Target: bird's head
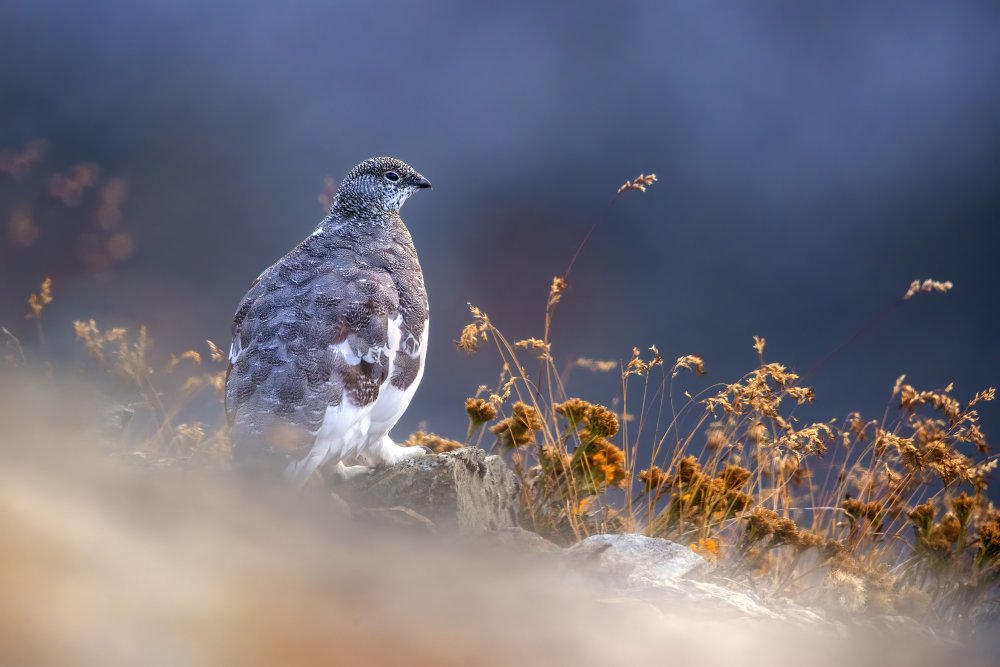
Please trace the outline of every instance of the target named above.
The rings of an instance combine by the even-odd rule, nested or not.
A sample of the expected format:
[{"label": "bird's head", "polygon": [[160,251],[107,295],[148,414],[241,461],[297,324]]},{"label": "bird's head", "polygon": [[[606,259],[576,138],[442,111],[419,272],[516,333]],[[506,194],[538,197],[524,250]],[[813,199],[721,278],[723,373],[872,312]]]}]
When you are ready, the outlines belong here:
[{"label": "bird's head", "polygon": [[334,203],[334,207],[340,206],[359,212],[398,211],[409,197],[418,190],[431,187],[431,183],[417,171],[402,161],[389,157],[375,157],[364,161],[351,170],[340,185]]}]

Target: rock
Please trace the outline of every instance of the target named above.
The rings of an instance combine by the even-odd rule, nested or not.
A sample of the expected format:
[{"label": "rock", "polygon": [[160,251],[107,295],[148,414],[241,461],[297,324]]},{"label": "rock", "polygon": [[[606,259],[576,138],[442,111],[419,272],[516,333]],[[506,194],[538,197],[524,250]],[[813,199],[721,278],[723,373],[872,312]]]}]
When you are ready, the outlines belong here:
[{"label": "rock", "polygon": [[[688,600],[701,606],[716,610],[722,610],[756,618],[785,619],[786,615],[765,605],[757,596],[713,583],[691,579],[681,579],[668,587],[681,594]],[[797,620],[807,623],[816,622],[820,618],[810,611],[803,609],[801,614],[796,614]]]},{"label": "rock", "polygon": [[930,627],[908,616],[890,615],[884,615],[867,618],[854,618],[854,626],[868,626],[869,629],[874,630],[876,635],[890,635],[903,638],[907,637],[914,638],[931,638],[939,640],[943,639]]},{"label": "rock", "polygon": [[383,525],[388,527],[403,528],[415,528],[421,531],[434,531],[434,524],[428,518],[407,507],[396,506],[387,508],[361,508],[355,516],[367,524]]},{"label": "rock", "polygon": [[678,601],[684,601],[684,609],[703,608],[713,611],[748,617],[792,620],[806,624],[817,623],[823,619],[813,611],[803,608],[790,607],[777,610],[766,605],[755,595],[715,583],[696,579],[695,575],[709,569],[709,564],[689,548],[665,539],[632,534],[606,534],[588,537],[569,549],[567,553],[584,559],[583,565],[592,572],[596,569],[610,579],[615,588],[669,608],[676,606]]},{"label": "rock", "polygon": [[555,553],[562,552],[563,548],[542,536],[531,531],[516,526],[503,528],[488,534],[489,540],[495,543],[529,553]]},{"label": "rock", "polygon": [[450,452],[411,459],[389,466],[375,468],[370,474],[358,476],[337,484],[336,492],[356,510],[405,507],[430,521],[438,528],[458,530],[463,533],[478,533],[516,526],[519,495],[519,482],[500,457],[488,455],[479,448],[464,448]]},{"label": "rock", "polygon": [[632,587],[674,585],[678,579],[707,563],[689,548],[664,539],[632,534],[602,534],[588,537],[569,549],[569,553],[583,557],[592,563],[597,563],[602,569]]}]

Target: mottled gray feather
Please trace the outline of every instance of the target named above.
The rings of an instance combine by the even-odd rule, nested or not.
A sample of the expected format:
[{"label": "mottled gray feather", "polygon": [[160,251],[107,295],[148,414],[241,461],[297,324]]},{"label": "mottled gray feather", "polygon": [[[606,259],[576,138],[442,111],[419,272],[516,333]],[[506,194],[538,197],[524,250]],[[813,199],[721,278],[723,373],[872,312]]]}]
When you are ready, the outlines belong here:
[{"label": "mottled gray feather", "polygon": [[[357,407],[372,404],[387,381],[403,390],[416,379],[420,360],[411,356],[419,346],[428,315],[426,294],[414,244],[397,211],[400,203],[390,198],[373,205],[365,170],[355,169],[346,180],[320,228],[267,270],[249,288],[236,313],[233,326],[233,349],[236,353],[227,374],[225,405],[232,430],[235,462],[252,465],[275,458],[283,461],[307,452],[328,408],[347,400]],[[387,350],[388,322],[400,316],[401,350]],[[350,363],[334,349],[345,342],[360,362]],[[395,355],[392,378],[388,377],[390,353]],[[376,174],[385,165],[367,166]],[[344,189],[353,177],[356,187]]]}]

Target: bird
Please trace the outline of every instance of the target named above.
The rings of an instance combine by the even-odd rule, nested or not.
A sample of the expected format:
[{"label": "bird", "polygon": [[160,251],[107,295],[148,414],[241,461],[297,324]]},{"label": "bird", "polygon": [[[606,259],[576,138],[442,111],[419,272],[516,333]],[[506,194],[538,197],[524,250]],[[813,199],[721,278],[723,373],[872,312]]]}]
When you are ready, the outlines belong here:
[{"label": "bird", "polygon": [[423,276],[411,235],[400,215],[401,206],[418,190],[431,188],[431,182],[406,163],[391,157],[373,157],[355,166],[340,183],[327,214],[313,233],[254,279],[235,314],[225,384],[225,408],[230,428],[234,469],[254,475],[282,476],[295,485],[304,485],[319,467],[329,463],[336,475],[345,479],[370,471],[372,467],[428,454],[424,448],[397,445],[388,434],[410,404],[423,375],[428,343],[429,307]]}]

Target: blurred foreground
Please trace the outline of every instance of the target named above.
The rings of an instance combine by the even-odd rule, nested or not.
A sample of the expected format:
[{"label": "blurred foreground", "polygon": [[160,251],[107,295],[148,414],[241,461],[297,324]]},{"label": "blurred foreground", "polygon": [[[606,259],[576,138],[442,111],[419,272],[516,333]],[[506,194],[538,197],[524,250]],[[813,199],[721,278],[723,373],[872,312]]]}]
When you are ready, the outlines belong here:
[{"label": "blurred foreground", "polygon": [[278,491],[242,488],[223,476],[143,470],[98,463],[99,405],[79,387],[10,374],[0,390],[0,551],[0,588],[0,663],[9,664],[112,665],[416,664],[453,665],[551,664],[553,660],[583,664],[619,664],[638,659],[702,664],[833,665],[846,662],[935,665],[962,660],[965,665],[992,665],[997,644],[952,643],[921,636],[880,636],[877,631],[847,635],[756,620],[708,618],[685,608],[666,612],[635,600],[608,598],[584,577],[537,556],[531,558],[486,541],[380,532],[345,522],[324,494],[291,497]]}]

